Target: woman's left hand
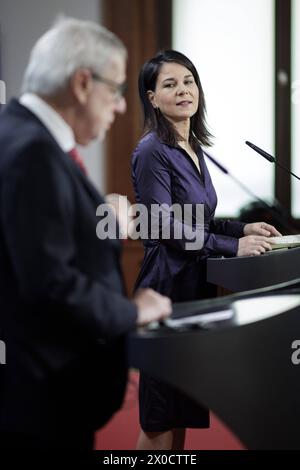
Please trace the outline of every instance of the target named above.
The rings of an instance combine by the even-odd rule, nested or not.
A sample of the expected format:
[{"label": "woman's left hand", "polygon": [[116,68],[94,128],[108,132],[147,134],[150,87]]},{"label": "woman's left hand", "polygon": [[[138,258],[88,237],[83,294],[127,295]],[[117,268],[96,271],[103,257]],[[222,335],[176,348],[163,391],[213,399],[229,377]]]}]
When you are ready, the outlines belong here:
[{"label": "woman's left hand", "polygon": [[250,223],[245,225],[244,228],[244,234],[245,236],[252,235],[259,235],[267,237],[278,236],[282,236],[282,234],[273,226],[264,222],[258,222],[254,223]]}]

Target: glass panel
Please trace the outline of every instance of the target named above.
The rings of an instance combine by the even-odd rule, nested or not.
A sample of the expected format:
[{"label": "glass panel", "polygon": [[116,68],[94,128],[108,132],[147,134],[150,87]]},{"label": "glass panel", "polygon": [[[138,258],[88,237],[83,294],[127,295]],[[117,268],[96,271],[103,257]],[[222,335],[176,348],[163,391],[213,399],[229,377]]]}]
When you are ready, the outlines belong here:
[{"label": "glass panel", "polygon": [[[292,75],[291,79],[292,87],[292,171],[298,175],[300,175],[300,29],[299,25],[300,11],[300,0],[293,0],[292,3]],[[293,217],[300,218],[300,182],[292,177],[292,213]]]},{"label": "glass panel", "polygon": [[[274,25],[275,5],[273,0],[173,0],[173,47],[187,55],[195,64],[198,70],[206,98],[207,106],[207,121],[215,138],[213,147],[209,150],[227,169],[261,198],[271,200],[273,196],[274,176],[274,169],[272,165],[245,145],[244,141],[249,140],[270,153],[274,154]],[[218,195],[217,216],[236,216],[240,208],[253,199],[241,189],[229,178],[225,176],[209,163],[209,167]]]}]

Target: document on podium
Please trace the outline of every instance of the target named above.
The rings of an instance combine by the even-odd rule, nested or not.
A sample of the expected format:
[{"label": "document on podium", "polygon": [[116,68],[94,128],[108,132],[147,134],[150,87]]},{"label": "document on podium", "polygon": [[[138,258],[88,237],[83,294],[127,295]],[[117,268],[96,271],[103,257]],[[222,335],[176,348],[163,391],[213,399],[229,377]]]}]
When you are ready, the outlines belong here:
[{"label": "document on podium", "polygon": [[269,237],[269,240],[274,243],[272,243],[272,250],[274,250],[284,248],[290,248],[300,246],[300,234],[295,234],[297,235],[290,235],[275,237]]},{"label": "document on podium", "polygon": [[163,321],[165,325],[171,328],[189,327],[196,326],[205,326],[211,323],[228,320],[232,318],[233,314],[233,310],[229,308],[226,309],[208,313],[194,314],[193,315],[175,319],[169,318]]}]

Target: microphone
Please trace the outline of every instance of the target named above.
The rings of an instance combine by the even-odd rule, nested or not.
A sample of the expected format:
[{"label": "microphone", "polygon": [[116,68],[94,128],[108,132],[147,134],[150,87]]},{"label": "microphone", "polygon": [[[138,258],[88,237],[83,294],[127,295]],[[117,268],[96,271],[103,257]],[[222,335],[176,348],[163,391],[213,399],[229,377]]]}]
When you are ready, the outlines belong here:
[{"label": "microphone", "polygon": [[278,162],[274,157],[269,154],[252,143],[248,141],[246,141],[245,144],[247,145],[262,156],[269,161],[269,162],[274,163],[299,180],[300,180],[300,177],[298,176],[292,172],[287,168]]},{"label": "microphone", "polygon": [[220,171],[229,176],[236,182],[238,186],[239,186],[253,198],[257,200],[262,204],[270,208],[272,207],[265,201],[264,201],[255,194],[246,186],[226,169],[222,164],[213,157],[206,151],[203,150],[203,153],[211,160],[214,165],[218,167]]},{"label": "microphone", "polygon": [[[281,226],[285,228],[289,232],[293,234],[295,232],[293,227],[284,216],[278,213],[273,205],[270,204],[259,197],[254,193],[245,185],[238,179],[233,175],[218,161],[205,150],[202,149],[203,152],[212,162],[220,171],[227,175],[239,186],[247,193],[253,198],[261,203],[265,207],[266,207],[273,216]],[[270,157],[275,158],[260,149],[260,150]],[[251,147],[254,146],[254,144],[251,144]]]},{"label": "microphone", "polygon": [[228,173],[230,172],[222,165],[211,155],[205,151],[203,149],[203,152],[214,164],[220,171],[227,175],[232,176]]}]

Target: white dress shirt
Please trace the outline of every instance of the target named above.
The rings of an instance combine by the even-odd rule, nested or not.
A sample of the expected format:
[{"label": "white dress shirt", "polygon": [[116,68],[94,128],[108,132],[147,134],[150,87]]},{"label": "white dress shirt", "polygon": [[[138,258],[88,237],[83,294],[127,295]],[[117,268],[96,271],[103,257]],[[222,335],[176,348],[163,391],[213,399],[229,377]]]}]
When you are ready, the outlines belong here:
[{"label": "white dress shirt", "polygon": [[48,130],[64,152],[70,152],[76,145],[73,130],[59,114],[49,105],[45,101],[35,94],[31,93],[25,93],[19,98],[19,103],[31,111],[44,125]]}]

